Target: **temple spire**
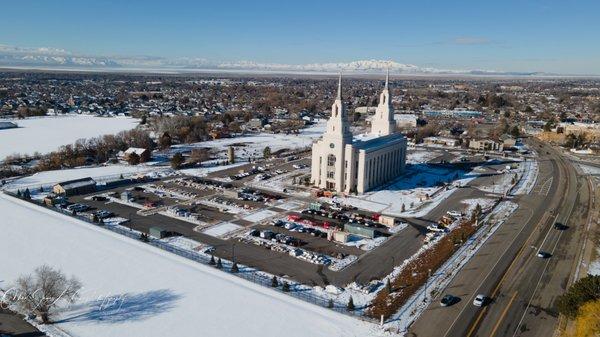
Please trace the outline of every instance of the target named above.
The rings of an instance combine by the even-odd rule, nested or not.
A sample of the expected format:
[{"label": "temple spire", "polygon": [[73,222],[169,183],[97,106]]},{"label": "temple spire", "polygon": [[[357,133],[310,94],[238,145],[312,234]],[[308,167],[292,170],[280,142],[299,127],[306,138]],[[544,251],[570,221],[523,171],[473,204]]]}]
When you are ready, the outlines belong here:
[{"label": "temple spire", "polygon": [[385,90],[388,90],[389,88],[389,65],[386,72],[385,88]]},{"label": "temple spire", "polygon": [[337,98],[337,100],[341,100],[342,94],[341,95],[342,85],[342,74],[340,70],[338,85]]}]

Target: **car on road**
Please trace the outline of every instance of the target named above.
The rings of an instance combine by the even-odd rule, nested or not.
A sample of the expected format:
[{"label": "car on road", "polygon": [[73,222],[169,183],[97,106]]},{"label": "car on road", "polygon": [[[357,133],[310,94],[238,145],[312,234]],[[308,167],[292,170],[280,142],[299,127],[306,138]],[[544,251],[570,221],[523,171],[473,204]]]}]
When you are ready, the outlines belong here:
[{"label": "car on road", "polygon": [[564,230],[568,228],[567,226],[562,223],[558,222],[557,222],[555,223],[554,224],[554,228],[558,230]]},{"label": "car on road", "polygon": [[473,301],[473,305],[480,307],[484,306],[486,302],[487,298],[486,296],[482,294],[478,294]]},{"label": "car on road", "polygon": [[440,305],[443,307],[451,306],[459,301],[459,298],[455,296],[448,294],[447,293],[440,301]]},{"label": "car on road", "polygon": [[538,251],[537,256],[538,257],[544,259],[551,257],[551,254],[547,252],[543,251]]}]

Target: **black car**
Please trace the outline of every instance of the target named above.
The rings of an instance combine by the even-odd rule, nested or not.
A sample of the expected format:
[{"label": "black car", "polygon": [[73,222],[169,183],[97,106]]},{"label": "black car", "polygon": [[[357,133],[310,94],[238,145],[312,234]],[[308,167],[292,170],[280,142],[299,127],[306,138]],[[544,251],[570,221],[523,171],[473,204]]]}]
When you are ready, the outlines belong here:
[{"label": "black car", "polygon": [[444,307],[450,306],[458,302],[459,300],[459,298],[455,296],[447,294],[440,300],[440,305]]},{"label": "black car", "polygon": [[554,223],[554,228],[558,230],[564,230],[568,228],[567,226],[559,222],[555,222],[557,223]]}]

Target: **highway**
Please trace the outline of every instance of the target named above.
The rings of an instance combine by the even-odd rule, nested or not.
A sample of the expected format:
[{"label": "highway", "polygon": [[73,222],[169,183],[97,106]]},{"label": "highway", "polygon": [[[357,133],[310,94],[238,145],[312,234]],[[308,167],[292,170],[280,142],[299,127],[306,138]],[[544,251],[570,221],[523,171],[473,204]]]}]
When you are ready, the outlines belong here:
[{"label": "highway", "polygon": [[[563,159],[557,151],[545,145],[541,149],[536,141],[535,149],[539,150],[540,173],[531,194],[513,197],[520,207],[495,233],[462,269],[449,285],[412,326],[410,336],[552,336],[559,318],[553,306],[556,297],[562,294],[571,281],[570,277],[578,252],[577,246],[584,221],[578,220],[587,216],[589,197],[588,183],[580,182],[572,166]],[[461,297],[461,302],[446,308],[439,307],[439,299],[446,293]],[[480,293],[490,296],[491,300],[487,307],[480,308],[472,305],[473,298]],[[560,222],[570,227],[563,230],[554,229],[554,222]],[[536,256],[540,250],[553,255],[545,259]]]}]

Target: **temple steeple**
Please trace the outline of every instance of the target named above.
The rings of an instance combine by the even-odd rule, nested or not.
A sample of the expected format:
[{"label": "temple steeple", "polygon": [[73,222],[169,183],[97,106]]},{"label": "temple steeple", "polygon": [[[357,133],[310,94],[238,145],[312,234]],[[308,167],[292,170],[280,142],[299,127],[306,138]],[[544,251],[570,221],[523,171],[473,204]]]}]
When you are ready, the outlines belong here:
[{"label": "temple steeple", "polygon": [[351,142],[352,135],[350,131],[348,118],[345,105],[342,100],[342,77],[341,72],[338,79],[338,85],[336,98],[332,105],[331,110],[331,115],[327,123],[327,132],[325,133],[337,138],[343,139],[344,142]]},{"label": "temple steeple", "polygon": [[339,75],[338,86],[337,93],[337,97],[336,99],[341,101],[342,82],[342,74],[341,71]]},{"label": "temple steeple", "polygon": [[384,88],[381,93],[379,102],[372,120],[372,128],[371,133],[376,134],[382,136],[388,135],[395,132],[395,124],[393,107],[391,101],[391,97],[389,89],[389,67],[386,73],[385,83]]}]

